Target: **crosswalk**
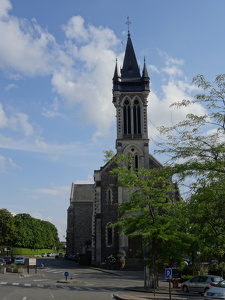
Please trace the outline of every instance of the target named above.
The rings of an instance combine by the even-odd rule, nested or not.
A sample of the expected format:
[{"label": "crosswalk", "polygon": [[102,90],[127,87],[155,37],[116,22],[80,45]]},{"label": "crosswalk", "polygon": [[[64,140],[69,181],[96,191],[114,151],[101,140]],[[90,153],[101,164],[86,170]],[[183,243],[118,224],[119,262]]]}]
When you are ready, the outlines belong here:
[{"label": "crosswalk", "polygon": [[23,283],[13,282],[14,283],[8,282],[0,282],[0,287],[3,286],[13,286],[29,288],[36,288],[55,289],[53,290],[60,289],[68,290],[87,291],[94,291],[113,292],[118,291],[118,288],[108,287],[91,287],[83,286],[61,285],[57,284],[53,285],[50,285],[46,284],[46,285],[38,283],[36,284],[27,283]]}]

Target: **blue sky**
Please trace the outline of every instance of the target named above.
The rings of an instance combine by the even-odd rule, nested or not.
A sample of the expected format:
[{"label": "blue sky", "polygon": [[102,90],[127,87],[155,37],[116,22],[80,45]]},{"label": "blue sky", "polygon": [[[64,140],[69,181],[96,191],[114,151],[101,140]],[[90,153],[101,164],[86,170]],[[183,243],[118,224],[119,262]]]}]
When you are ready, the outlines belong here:
[{"label": "blue sky", "polygon": [[[137,58],[142,69],[145,56],[148,70],[151,80],[151,91],[148,107],[150,148],[152,154],[155,144],[150,142],[158,137],[156,126],[167,125],[182,119],[189,110],[175,111],[168,107],[173,102],[192,97],[196,92],[196,87],[192,85],[192,78],[198,74],[204,74],[208,81],[213,81],[216,75],[224,73],[225,67],[225,41],[224,37],[225,19],[225,0],[142,0],[138,2],[133,0],[114,1],[102,0],[53,0],[41,0],[37,1],[23,0],[0,0],[0,192],[0,207],[5,208],[14,213],[28,213],[35,217],[52,222],[57,227],[61,241],[66,234],[67,210],[69,203],[71,182],[90,183],[93,179],[93,171],[103,165],[103,150],[115,149],[116,130],[115,125],[115,111],[112,101],[112,80],[116,58],[121,66],[127,37],[126,18],[130,18],[130,32]],[[195,111],[203,112],[204,108],[196,105]]]}]

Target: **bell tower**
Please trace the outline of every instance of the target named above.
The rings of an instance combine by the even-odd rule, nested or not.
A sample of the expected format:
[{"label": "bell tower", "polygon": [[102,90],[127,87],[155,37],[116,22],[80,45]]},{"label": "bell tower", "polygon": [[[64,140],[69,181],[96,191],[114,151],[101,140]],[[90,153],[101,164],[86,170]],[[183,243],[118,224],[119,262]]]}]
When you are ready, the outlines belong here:
[{"label": "bell tower", "polygon": [[116,145],[117,153],[120,154],[131,155],[133,161],[133,165],[135,168],[142,167],[149,168],[149,145],[148,132],[147,109],[147,99],[150,92],[150,79],[147,70],[145,60],[141,76],[129,31],[128,29],[128,35],[124,59],[122,68],[119,73],[117,62],[116,63],[113,79],[113,103],[116,109],[117,127],[117,134]]}]

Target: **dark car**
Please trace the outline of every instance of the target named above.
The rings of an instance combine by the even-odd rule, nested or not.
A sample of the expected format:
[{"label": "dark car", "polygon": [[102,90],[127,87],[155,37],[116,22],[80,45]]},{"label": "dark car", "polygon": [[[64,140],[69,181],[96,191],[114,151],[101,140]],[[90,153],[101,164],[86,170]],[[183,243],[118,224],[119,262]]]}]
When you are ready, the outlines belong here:
[{"label": "dark car", "polygon": [[223,278],[219,276],[211,275],[200,275],[195,277],[194,277],[182,283],[181,287],[183,292],[195,292],[204,293],[209,289],[214,286],[216,286],[219,282],[223,281]]},{"label": "dark car", "polygon": [[5,256],[4,259],[6,264],[11,264],[12,262],[12,258],[9,256]]},{"label": "dark car", "polygon": [[74,257],[74,261],[77,262],[79,262],[80,258],[80,254],[78,253],[76,253]]},{"label": "dark car", "polygon": [[2,258],[0,258],[0,265],[5,265],[6,263],[4,259]]}]

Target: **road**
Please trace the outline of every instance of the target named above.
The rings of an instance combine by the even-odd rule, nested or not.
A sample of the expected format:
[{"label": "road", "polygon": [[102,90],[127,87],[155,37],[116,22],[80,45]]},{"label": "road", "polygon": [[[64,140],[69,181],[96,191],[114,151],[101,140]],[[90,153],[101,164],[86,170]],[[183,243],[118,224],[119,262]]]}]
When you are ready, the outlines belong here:
[{"label": "road", "polygon": [[[38,265],[44,264],[44,268],[38,268],[37,274],[33,268],[28,275],[26,270],[22,276],[16,273],[12,273],[0,274],[0,300],[45,300],[49,299],[54,300],[69,300],[73,299],[82,300],[105,300],[112,299],[114,293],[119,294],[123,294],[147,296],[146,293],[139,293],[125,290],[129,287],[133,286],[138,287],[143,287],[143,276],[142,272],[119,272],[120,277],[117,272],[105,272],[97,269],[82,267],[75,263],[74,262],[62,259],[47,258],[38,259]],[[193,299],[193,295],[184,296],[188,299]],[[67,278],[64,276],[65,272],[69,273]],[[194,299],[200,299],[198,295]]]}]

